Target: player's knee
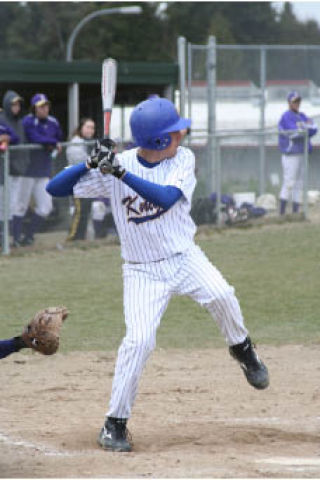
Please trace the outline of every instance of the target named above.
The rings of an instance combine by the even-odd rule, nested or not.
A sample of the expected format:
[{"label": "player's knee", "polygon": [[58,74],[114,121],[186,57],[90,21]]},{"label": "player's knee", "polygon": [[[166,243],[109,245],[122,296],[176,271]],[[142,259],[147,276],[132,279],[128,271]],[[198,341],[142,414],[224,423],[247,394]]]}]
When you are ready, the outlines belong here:
[{"label": "player's knee", "polygon": [[219,290],[219,292],[214,292],[214,294],[210,302],[209,302],[205,305],[209,310],[213,308],[223,309],[227,308],[227,305],[231,304],[233,301],[235,297],[235,292],[234,287],[228,285],[223,289]]},{"label": "player's knee", "polygon": [[103,202],[99,201],[96,201],[92,203],[92,216],[93,220],[101,221],[105,219],[104,218],[106,214],[106,207]]},{"label": "player's knee", "polygon": [[52,210],[52,205],[41,205],[35,209],[35,213],[40,216],[44,218],[48,217]]},{"label": "player's knee", "polygon": [[284,188],[288,190],[289,191],[291,191],[293,188],[295,184],[295,183],[294,179],[287,179],[284,183]]},{"label": "player's knee", "polygon": [[16,216],[22,217],[26,214],[28,206],[27,204],[26,204],[19,203],[15,205],[13,209],[13,215]]}]

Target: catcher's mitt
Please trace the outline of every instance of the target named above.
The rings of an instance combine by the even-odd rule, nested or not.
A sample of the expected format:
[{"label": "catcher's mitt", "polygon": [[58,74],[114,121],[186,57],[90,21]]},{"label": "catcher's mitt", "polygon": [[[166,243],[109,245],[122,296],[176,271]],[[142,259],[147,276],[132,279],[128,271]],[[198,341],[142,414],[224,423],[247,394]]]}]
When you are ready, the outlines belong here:
[{"label": "catcher's mitt", "polygon": [[38,311],[33,318],[25,328],[21,336],[26,346],[31,348],[45,355],[50,355],[55,354],[59,346],[59,335],[61,326],[64,320],[67,318],[68,314],[67,308],[62,306],[63,307],[51,307]]}]

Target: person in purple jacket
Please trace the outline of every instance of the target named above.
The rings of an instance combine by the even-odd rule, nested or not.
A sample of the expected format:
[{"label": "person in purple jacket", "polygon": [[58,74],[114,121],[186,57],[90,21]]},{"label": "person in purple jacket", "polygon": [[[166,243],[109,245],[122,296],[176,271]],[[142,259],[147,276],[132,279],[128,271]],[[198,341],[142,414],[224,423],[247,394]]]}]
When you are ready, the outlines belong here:
[{"label": "person in purple jacket", "polygon": [[1,122],[1,119],[0,121],[0,150],[4,151],[7,147],[9,143],[12,144],[16,144],[20,141],[18,136],[10,126],[6,124]]},{"label": "person in purple jacket", "polygon": [[[304,171],[304,134],[300,130],[307,130],[309,138],[315,135],[318,129],[315,123],[303,113],[299,111],[301,101],[301,97],[297,90],[289,93],[287,97],[289,108],[281,117],[278,125],[279,135],[279,148],[282,154],[283,183],[280,193],[280,215],[284,215],[285,213],[288,200],[292,200],[292,209],[293,213],[298,213],[302,198]],[[312,150],[310,139],[308,141],[308,148],[309,154]],[[281,134],[282,131],[298,131],[285,134]]]},{"label": "person in purple jacket", "polygon": [[[31,113],[27,115],[23,118],[23,124],[28,142],[34,144],[39,144],[42,146],[41,150],[31,150],[30,154],[31,158],[30,164],[24,175],[20,177],[17,186],[17,190],[16,203],[14,211],[14,242],[15,246],[26,245],[32,245],[34,241],[34,234],[39,228],[44,218],[48,216],[52,210],[52,198],[46,191],[45,187],[51,175],[52,161],[52,151],[57,150],[59,154],[61,150],[60,143],[63,137],[60,125],[57,119],[49,114],[50,106],[50,102],[45,94],[37,93],[31,98]],[[23,218],[26,213],[32,196],[35,204],[33,213],[30,221],[27,226],[24,238],[22,238],[22,224]]]}]

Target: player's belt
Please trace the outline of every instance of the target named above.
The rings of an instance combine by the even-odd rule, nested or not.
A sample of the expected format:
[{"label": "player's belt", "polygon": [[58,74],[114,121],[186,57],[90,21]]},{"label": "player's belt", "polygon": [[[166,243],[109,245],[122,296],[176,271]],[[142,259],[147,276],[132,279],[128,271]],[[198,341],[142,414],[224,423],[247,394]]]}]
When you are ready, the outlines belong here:
[{"label": "player's belt", "polygon": [[127,264],[137,264],[154,263],[158,263],[165,260],[169,260],[169,259],[182,254],[182,252],[178,252],[173,255],[169,257],[163,258],[158,259],[153,261],[147,262],[142,262],[126,261]]}]

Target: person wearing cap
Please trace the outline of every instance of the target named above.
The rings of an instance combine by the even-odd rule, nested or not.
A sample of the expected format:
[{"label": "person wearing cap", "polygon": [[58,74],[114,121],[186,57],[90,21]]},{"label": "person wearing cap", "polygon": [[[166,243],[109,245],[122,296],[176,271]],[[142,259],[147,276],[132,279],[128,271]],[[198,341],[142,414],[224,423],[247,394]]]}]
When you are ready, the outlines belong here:
[{"label": "person wearing cap", "polygon": [[[191,120],[180,116],[173,103],[168,98],[149,98],[135,106],[130,117],[131,131],[136,147],[119,153],[115,152],[116,144],[109,138],[97,142],[95,147],[86,161],[66,168],[51,179],[46,189],[53,196],[68,196],[73,193],[77,198],[110,198],[111,206],[121,245],[123,282],[123,301],[126,333],[119,348],[108,411],[97,440],[102,449],[119,452],[129,452],[132,448],[126,427],[137,395],[139,381],[149,357],[156,345],[157,331],[171,298],[176,295],[187,295],[207,310],[219,327],[228,345],[230,354],[239,364],[250,385],[261,390],[269,386],[269,376],[267,368],[259,358],[246,328],[238,300],[232,287],[194,241],[196,226],[190,215],[193,193],[196,186],[195,157],[191,149],[181,146],[182,132],[191,127]],[[103,260],[100,268],[105,271]]]},{"label": "person wearing cap", "polygon": [[[26,143],[26,139],[22,119],[22,110],[23,98],[16,92],[12,90],[9,90],[4,93],[2,104],[3,109],[0,113],[0,124],[9,128],[11,132],[9,143],[12,145],[22,144]],[[30,161],[30,156],[27,150],[9,151],[9,180],[10,202],[10,220],[12,220],[12,230],[14,236],[14,221],[11,217],[14,210],[16,197],[18,177],[25,173]]]},{"label": "person wearing cap", "polygon": [[[46,191],[45,187],[51,175],[52,161],[52,153],[54,149],[61,151],[61,147],[59,144],[63,137],[60,125],[57,119],[49,114],[50,106],[50,102],[45,94],[41,93],[36,93],[31,100],[31,113],[27,115],[23,118],[23,124],[25,131],[27,142],[34,144],[40,144],[43,148],[30,151],[30,163],[27,169],[19,179],[14,212],[15,228],[15,239],[16,245],[31,245],[34,241],[34,234],[39,228],[43,220],[49,215],[52,210],[52,198]],[[22,239],[22,223],[30,202],[32,196],[34,200],[34,209],[30,221],[26,226],[26,231]]]},{"label": "person wearing cap", "polygon": [[[308,150],[311,154],[312,148],[310,138],[317,133],[318,128],[314,121],[299,111],[301,100],[300,92],[294,91],[288,94],[287,99],[289,108],[281,117],[278,125],[279,133],[279,148],[282,155],[283,182],[280,194],[280,215],[284,215],[288,201],[292,200],[292,212],[297,213],[302,200],[303,183],[304,173],[304,132],[301,130],[307,130],[309,138],[308,142]],[[284,135],[285,131],[292,131]]]}]

